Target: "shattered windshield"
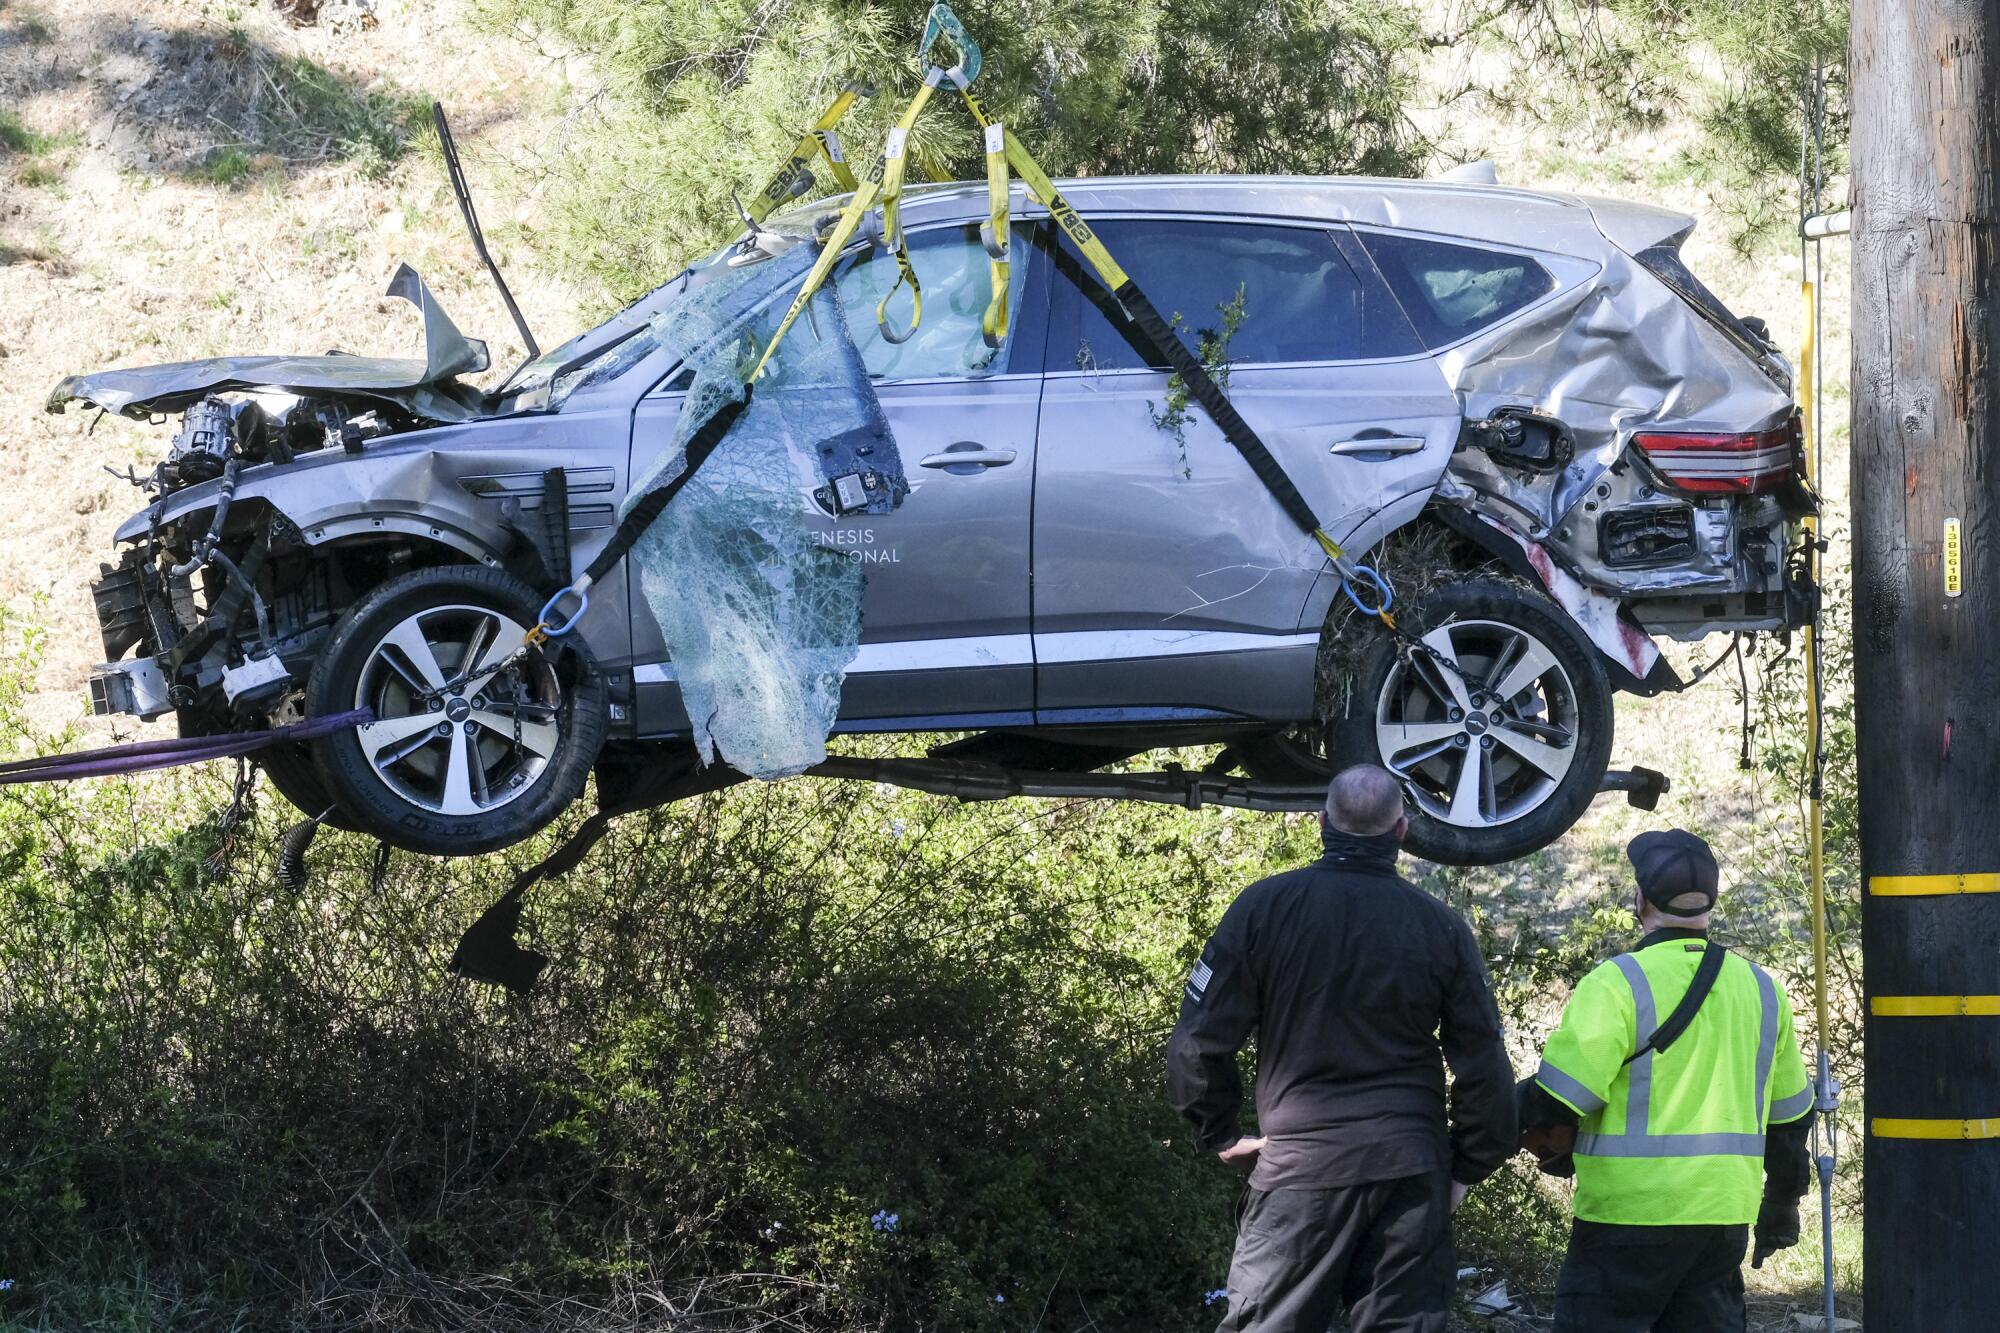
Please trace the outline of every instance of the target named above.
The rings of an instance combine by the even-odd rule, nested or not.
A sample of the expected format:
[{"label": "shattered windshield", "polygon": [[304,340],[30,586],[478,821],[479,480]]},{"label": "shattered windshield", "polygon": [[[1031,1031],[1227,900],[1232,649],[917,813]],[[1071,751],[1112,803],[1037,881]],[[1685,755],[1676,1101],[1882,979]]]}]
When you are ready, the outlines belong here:
[{"label": "shattered windshield", "polygon": [[[670,444],[626,499],[627,512],[689,471],[688,442],[726,404],[745,404],[714,453],[686,479],[678,496],[645,528],[630,551],[645,602],[661,630],[704,763],[720,760],[753,777],[771,779],[800,773],[825,757],[825,740],[837,716],[842,682],[860,639],[864,568],[818,540],[812,520],[819,512],[887,514],[910,492],[895,443],[847,324],[836,283],[822,285],[752,391],[746,382],[787,303],[817,256],[811,246],[794,246],[762,263],[718,267],[687,299],[671,302],[648,327],[694,374]],[[821,511],[813,497],[824,491],[834,507]]]}]

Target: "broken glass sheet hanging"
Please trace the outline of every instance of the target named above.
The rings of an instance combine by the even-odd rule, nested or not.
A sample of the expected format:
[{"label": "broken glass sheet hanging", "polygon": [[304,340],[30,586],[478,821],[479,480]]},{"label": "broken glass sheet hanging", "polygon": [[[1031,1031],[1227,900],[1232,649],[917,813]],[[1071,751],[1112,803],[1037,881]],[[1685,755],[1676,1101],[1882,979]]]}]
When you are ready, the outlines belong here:
[{"label": "broken glass sheet hanging", "polygon": [[[817,539],[812,518],[819,514],[888,513],[909,493],[899,456],[840,305],[834,283],[820,289],[767,368],[746,408],[716,450],[632,548],[641,588],[664,637],[700,754],[768,781],[797,774],[824,758],[845,674],[860,641],[864,566]],[[716,267],[652,323],[659,343],[677,350],[694,377],[671,441],[651,472],[632,487],[627,506],[684,471],[688,437],[724,405],[745,398],[745,378],[815,257],[813,245],[801,241],[768,258],[731,266],[728,252],[708,262]]]}]

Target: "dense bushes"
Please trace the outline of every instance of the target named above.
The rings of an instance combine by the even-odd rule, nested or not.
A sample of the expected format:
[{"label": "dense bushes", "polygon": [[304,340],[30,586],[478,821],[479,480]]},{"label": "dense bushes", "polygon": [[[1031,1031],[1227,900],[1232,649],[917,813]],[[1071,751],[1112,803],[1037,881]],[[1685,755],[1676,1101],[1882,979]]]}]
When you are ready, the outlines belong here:
[{"label": "dense bushes", "polygon": [[[475,862],[378,857],[372,843],[323,834],[308,891],[287,894],[271,874],[275,834],[293,814],[274,798],[231,830],[225,772],[63,788],[0,788],[0,1280],[0,1327],[186,1328],[1193,1329],[1213,1326],[1201,1299],[1225,1274],[1237,1182],[1191,1152],[1160,1094],[1160,1052],[1186,967],[1226,901],[1247,881],[1317,851],[1311,824],[1228,812],[1017,802],[973,806],[850,783],[743,789],[623,821],[581,871],[531,901],[528,938],[555,959],[537,995],[519,1000],[443,972],[456,935],[547,842]],[[1613,904],[1556,910],[1552,894],[1571,872],[1546,855],[1499,871],[1430,870],[1425,883],[1478,925],[1523,1062],[1568,984],[1630,937],[1630,918]],[[1718,844],[1736,868],[1727,934],[1754,955],[1803,977],[1796,824],[1765,818],[1744,845]],[[1545,1293],[1565,1228],[1561,1194],[1519,1168],[1477,1190],[1460,1219],[1462,1251]],[[1850,719],[1835,661],[1833,863],[1851,847]],[[1783,670],[1773,669],[1766,762],[1789,796],[1797,759]],[[17,680],[0,672],[0,734],[14,750],[36,742],[16,726]]]},{"label": "dense bushes", "polygon": [[290,814],[275,799],[225,843],[218,821],[188,815],[227,797],[215,777],[185,776],[99,788],[0,790],[0,1068],[0,1278],[0,1312],[65,1328],[101,1318],[226,1326],[460,1327],[568,1321],[607,1327],[686,1310],[706,1317],[687,1326],[885,1328],[1029,1328],[1044,1304],[1069,1326],[1194,1328],[1225,1267],[1235,1183],[1191,1155],[1160,1098],[1159,1050],[1192,949],[1240,882],[1311,847],[1307,834],[1269,818],[1039,805],[974,807],[858,786],[799,783],[732,794],[626,821],[583,870],[533,905],[534,942],[557,957],[540,993],[523,1001],[443,975],[454,936],[506,880],[502,860],[439,864],[323,835],[310,890],[287,895],[269,872],[273,833]]}]

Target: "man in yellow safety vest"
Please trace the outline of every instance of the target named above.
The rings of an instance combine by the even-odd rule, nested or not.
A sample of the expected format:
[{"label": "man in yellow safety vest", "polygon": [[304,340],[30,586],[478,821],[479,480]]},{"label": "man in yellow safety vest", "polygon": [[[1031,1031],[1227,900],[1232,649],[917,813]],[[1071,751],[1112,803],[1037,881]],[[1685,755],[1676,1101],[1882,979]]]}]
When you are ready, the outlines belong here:
[{"label": "man in yellow safety vest", "polygon": [[1636,910],[1644,936],[1634,949],[1596,967],[1574,990],[1534,1078],[1521,1086],[1523,1137],[1558,1174],[1566,1160],[1559,1151],[1573,1133],[1575,1222],[1556,1290],[1555,1333],[1726,1333],[1746,1327],[1741,1261],[1754,1223],[1757,1267],[1767,1254],[1798,1243],[1798,1200],[1810,1183],[1806,1140],[1814,1096],[1797,1044],[1789,998],[1766,972],[1707,939],[1717,895],[1718,867],[1706,842],[1682,830],[1643,833],[1627,847],[1637,880]]}]

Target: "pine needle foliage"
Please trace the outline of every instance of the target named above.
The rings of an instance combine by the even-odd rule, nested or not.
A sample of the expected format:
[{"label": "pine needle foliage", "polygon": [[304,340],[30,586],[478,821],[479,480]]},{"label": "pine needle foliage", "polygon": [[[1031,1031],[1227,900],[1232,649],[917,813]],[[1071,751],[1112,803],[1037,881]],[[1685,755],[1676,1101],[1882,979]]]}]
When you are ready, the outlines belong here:
[{"label": "pine needle foliage", "polygon": [[[1848,7],[1844,0],[1455,0],[1451,28],[1432,38],[1436,47],[1458,47],[1473,57],[1457,94],[1550,129],[1552,142],[1587,143],[1594,133],[1637,126],[1661,131],[1675,146],[1668,174],[1701,183],[1712,205],[1731,222],[1733,243],[1741,250],[1794,224],[1802,146],[1811,154],[1807,101],[1814,69],[1824,72],[1822,135],[1827,179],[1844,177],[1848,114],[1845,73]],[[1841,190],[1833,185],[1827,206],[1837,207]]]},{"label": "pine needle foliage", "polygon": [[[878,151],[884,132],[920,80],[915,54],[929,5],[916,0],[864,4],[787,0],[484,0],[483,21],[586,56],[599,85],[578,93],[579,108],[545,157],[549,226],[544,252],[559,271],[594,282],[608,298],[643,290],[737,230],[731,191],[754,192],[845,82],[872,85],[879,94],[853,111],[841,130],[858,169]],[[1011,123],[1053,175],[1191,171],[1404,174],[1421,161],[1422,143],[1405,116],[1421,33],[1413,13],[1387,0],[1087,0],[1059,5],[1013,0],[975,0],[958,9],[986,56],[977,89],[990,113]],[[981,148],[964,109],[941,96],[911,136],[917,154],[956,178],[981,178]]]}]

